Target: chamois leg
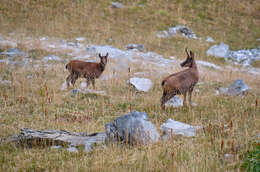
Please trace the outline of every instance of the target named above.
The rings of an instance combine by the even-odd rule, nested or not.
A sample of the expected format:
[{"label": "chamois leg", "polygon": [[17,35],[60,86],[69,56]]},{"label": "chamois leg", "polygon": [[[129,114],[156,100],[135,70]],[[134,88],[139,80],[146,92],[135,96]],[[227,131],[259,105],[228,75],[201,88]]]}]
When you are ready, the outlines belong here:
[{"label": "chamois leg", "polygon": [[187,107],[186,96],[186,92],[183,93],[184,98],[183,103],[185,107]]},{"label": "chamois leg", "polygon": [[74,73],[72,76],[71,82],[74,88],[75,83],[79,76],[77,73]]},{"label": "chamois leg", "polygon": [[94,78],[92,79],[91,80],[93,88],[94,90],[95,88],[95,79]]},{"label": "chamois leg", "polygon": [[90,79],[88,78],[86,78],[86,88],[88,88],[90,83]]},{"label": "chamois leg", "polygon": [[193,89],[190,89],[189,92],[189,104],[191,107],[192,103],[191,100]]},{"label": "chamois leg", "polygon": [[70,82],[72,78],[72,74],[68,74],[70,75],[66,78],[67,88],[71,87],[70,86]]},{"label": "chamois leg", "polygon": [[161,104],[161,107],[164,111],[165,107],[165,101],[166,103],[165,98],[167,94],[164,90],[163,93],[163,94],[160,100]]}]

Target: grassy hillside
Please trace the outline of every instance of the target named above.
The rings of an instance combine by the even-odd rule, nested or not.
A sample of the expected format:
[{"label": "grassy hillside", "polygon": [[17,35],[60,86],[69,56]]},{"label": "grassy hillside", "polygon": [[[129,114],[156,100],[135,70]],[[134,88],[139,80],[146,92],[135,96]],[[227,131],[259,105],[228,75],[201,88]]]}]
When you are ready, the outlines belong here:
[{"label": "grassy hillside", "polygon": [[[11,85],[0,85],[0,171],[182,171],[244,171],[241,167],[247,151],[252,149],[260,128],[259,87],[260,80],[259,76],[243,72],[218,71],[211,69],[200,70],[200,80],[201,84],[196,87],[199,91],[194,93],[193,100],[198,106],[191,108],[172,108],[162,111],[159,104],[162,91],[160,83],[164,76],[157,77],[151,76],[154,86],[150,93],[137,93],[125,81],[136,72],[142,72],[143,66],[131,66],[131,73],[120,73],[120,77],[102,81],[97,79],[96,88],[107,92],[107,96],[91,95],[68,96],[70,91],[61,91],[60,88],[67,74],[64,70],[64,65],[56,62],[49,68],[13,68],[0,62],[0,75],[2,79],[11,81]],[[167,39],[159,39],[156,35],[159,31],[175,25],[180,24],[188,26],[200,37],[212,36],[217,42],[222,41],[230,45],[232,49],[251,48],[258,46],[256,39],[260,37],[260,0],[251,0],[243,1],[239,0],[225,1],[192,0],[182,1],[158,0],[120,1],[125,5],[125,9],[112,9],[110,0],[105,1],[99,0],[57,0],[41,1],[26,0],[20,1],[0,0],[0,34],[7,35],[13,32],[12,37],[18,40],[20,48],[37,58],[50,54],[44,50],[31,50],[23,47],[23,41],[26,37],[39,38],[43,36],[72,40],[76,37],[86,37],[87,42],[95,44],[108,44],[123,49],[127,43],[143,43],[148,50],[160,53],[166,57],[173,55],[183,60],[185,46],[194,50],[197,58],[222,63],[222,61],[205,56],[205,52],[211,44],[206,42],[178,37]],[[130,111],[130,108],[147,112],[151,121],[158,127],[169,118],[190,124],[203,126],[205,128],[199,131],[198,136],[191,138],[178,137],[166,142],[160,142],[147,146],[108,145],[95,147],[91,153],[85,153],[81,148],[78,154],[70,153],[65,150],[53,150],[49,148],[24,148],[2,142],[4,138],[19,133],[20,128],[47,129],[56,129],[77,132],[93,132],[104,131],[104,125],[117,117]],[[215,95],[215,89],[219,87],[226,87],[238,78],[242,78],[251,89],[250,93],[245,96],[229,97]],[[108,67],[103,74],[113,74],[113,69]],[[231,154],[231,158],[226,158],[224,154]],[[9,47],[0,47],[3,51]],[[60,56],[67,57],[64,52]],[[81,84],[77,81],[76,88]]]}]

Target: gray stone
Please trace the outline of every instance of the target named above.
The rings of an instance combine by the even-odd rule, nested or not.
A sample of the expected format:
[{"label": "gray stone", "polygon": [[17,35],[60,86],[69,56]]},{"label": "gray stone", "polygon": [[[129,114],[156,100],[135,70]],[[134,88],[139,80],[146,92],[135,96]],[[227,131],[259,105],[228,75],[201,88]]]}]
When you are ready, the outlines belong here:
[{"label": "gray stone", "polygon": [[148,92],[153,86],[153,84],[151,80],[146,78],[144,78],[132,77],[134,78],[130,78],[129,82],[139,91]]},{"label": "gray stone", "polygon": [[110,123],[105,124],[106,131],[107,137],[108,135],[108,140],[113,141],[120,141],[128,143],[132,145],[135,144],[149,144],[155,142],[157,142],[159,138],[159,133],[158,133],[156,128],[153,123],[149,121],[148,115],[144,112],[142,112],[134,111],[130,113],[119,117]]},{"label": "gray stone", "polygon": [[145,52],[146,50],[143,44],[128,44],[126,47],[126,49],[131,50],[136,49],[142,52]]},{"label": "gray stone", "polygon": [[111,7],[114,8],[124,8],[124,5],[119,2],[112,2]]},{"label": "gray stone", "polygon": [[174,27],[171,27],[167,30],[161,31],[158,35],[157,33],[157,37],[161,38],[174,37],[178,34],[176,33],[181,33],[182,35],[183,36],[188,38],[197,39],[197,36],[196,35],[192,30],[185,26],[179,25],[178,25]]},{"label": "gray stone", "polygon": [[243,80],[238,80],[234,81],[228,88],[219,88],[216,92],[216,94],[221,94],[230,96],[234,96],[243,95],[248,92],[249,88],[248,87],[244,82]]},{"label": "gray stone", "polygon": [[77,40],[76,41],[80,42],[85,41],[85,38],[83,37],[79,37],[75,39]]},{"label": "gray stone", "polygon": [[0,85],[10,85],[11,83],[11,81],[7,80],[2,80],[1,76],[0,78]]},{"label": "gray stone", "polygon": [[173,97],[165,103],[165,106],[168,107],[176,107],[174,108],[178,107],[182,107],[183,105],[183,101],[180,97],[176,95],[176,96]]},{"label": "gray stone", "polygon": [[170,119],[167,120],[167,121],[160,126],[160,129],[163,133],[162,140],[166,140],[170,138],[175,135],[177,135],[189,137],[196,136],[196,129],[200,129],[202,127],[198,126],[193,126],[177,121]]},{"label": "gray stone", "polygon": [[249,65],[254,61],[260,60],[260,48],[257,48],[255,49],[240,50],[234,51],[229,51],[227,55],[227,59],[231,60],[238,63],[245,65]]},{"label": "gray stone", "polygon": [[43,59],[44,62],[55,61],[63,61],[63,59],[58,56],[52,55],[53,54],[47,56],[46,55]]},{"label": "gray stone", "polygon": [[18,56],[24,57],[28,57],[28,54],[27,54],[19,49],[17,48],[11,48],[9,49],[5,52],[0,53],[0,57],[1,55],[4,56],[11,57],[12,58]]},{"label": "gray stone", "polygon": [[243,80],[237,80],[235,81],[229,86],[227,91],[228,95],[235,96],[240,95],[244,95],[249,89],[247,85],[245,84]]},{"label": "gray stone", "polygon": [[213,42],[211,43],[215,42],[213,38],[208,36],[206,39],[207,42]]},{"label": "gray stone", "polygon": [[68,148],[67,147],[67,151],[75,153],[78,153],[78,149],[73,145],[69,145],[71,146]]},{"label": "gray stone", "polygon": [[229,46],[221,42],[219,45],[214,45],[209,48],[206,53],[208,57],[209,56],[221,57],[226,58],[228,56],[229,48]]},{"label": "gray stone", "polygon": [[52,146],[49,148],[54,149],[61,149],[63,147],[60,145],[56,146]]},{"label": "gray stone", "polygon": [[258,134],[258,138],[260,139],[260,131]]}]

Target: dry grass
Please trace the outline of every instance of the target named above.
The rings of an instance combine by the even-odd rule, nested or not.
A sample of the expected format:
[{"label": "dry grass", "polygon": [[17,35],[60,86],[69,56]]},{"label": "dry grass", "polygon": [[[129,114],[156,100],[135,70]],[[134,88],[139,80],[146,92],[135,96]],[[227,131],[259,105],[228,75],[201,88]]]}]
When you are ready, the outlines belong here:
[{"label": "dry grass", "polygon": [[[12,81],[10,86],[0,86],[0,139],[19,133],[20,128],[47,129],[60,129],[77,132],[90,132],[104,131],[104,125],[116,117],[129,112],[130,108],[147,112],[151,121],[158,127],[169,118],[195,125],[200,125],[205,128],[199,132],[197,137],[191,138],[176,137],[168,142],[161,142],[148,146],[141,146],[133,147],[117,145],[96,146],[92,152],[86,154],[81,148],[78,154],[70,153],[65,150],[53,150],[49,148],[23,148],[10,144],[0,144],[0,171],[239,171],[246,151],[252,147],[251,143],[255,140],[260,128],[260,108],[256,103],[260,95],[259,85],[260,81],[259,77],[241,72],[221,72],[203,69],[200,70],[202,84],[198,86],[199,92],[195,93],[192,100],[199,105],[190,109],[180,108],[161,111],[159,102],[162,92],[160,85],[163,76],[157,77],[150,75],[155,87],[148,93],[137,93],[126,84],[128,73],[121,72],[119,78],[113,78],[103,81],[97,80],[97,89],[107,91],[107,96],[90,95],[68,96],[69,91],[61,91],[60,88],[67,74],[63,64],[55,64],[51,67],[39,67],[38,69],[12,68],[1,63],[0,68],[1,78]],[[259,6],[259,1],[216,1],[212,2],[204,1],[148,1],[144,0],[136,1],[121,1],[126,5],[126,9],[110,9],[110,1],[83,1],[79,0],[73,1],[66,0],[62,1],[55,0],[51,1],[14,1],[0,0],[0,27],[3,34],[15,32],[14,38],[21,41],[20,48],[29,52],[28,48],[22,44],[25,36],[39,37],[44,35],[71,39],[80,36],[86,37],[88,42],[98,44],[111,44],[122,49],[127,43],[142,43],[149,50],[160,53],[167,57],[173,55],[179,58],[183,58],[183,48],[187,46],[195,51],[196,57],[220,64],[225,62],[205,56],[205,52],[210,44],[204,43],[198,44],[197,40],[190,40],[179,37],[168,39],[159,39],[155,36],[157,32],[175,24],[185,24],[191,28],[200,36],[208,35],[214,37],[218,42],[223,41],[235,49],[257,46],[256,38],[260,35]],[[243,79],[252,89],[248,95],[241,97],[227,97],[215,95],[215,88],[228,85],[238,78]],[[36,44],[32,53],[37,60],[49,53],[38,48]],[[133,65],[131,69],[131,76],[135,72],[143,71],[143,66]],[[109,65],[103,75],[114,73]],[[227,153],[232,154],[231,160],[227,160],[223,155]],[[82,116],[81,119],[74,116]],[[0,47],[4,49],[9,47]]]}]

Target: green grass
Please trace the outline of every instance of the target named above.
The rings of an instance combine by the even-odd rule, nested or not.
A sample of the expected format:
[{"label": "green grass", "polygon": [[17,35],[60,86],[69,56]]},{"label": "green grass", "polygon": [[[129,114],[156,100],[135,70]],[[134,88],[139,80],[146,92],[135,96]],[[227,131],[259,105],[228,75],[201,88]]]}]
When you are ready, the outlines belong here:
[{"label": "green grass", "polygon": [[[107,92],[106,96],[89,94],[70,97],[69,90],[61,91],[60,88],[68,73],[64,71],[64,64],[52,63],[50,68],[41,67],[37,69],[23,68],[11,68],[7,65],[0,63],[1,78],[13,82],[9,85],[0,85],[0,171],[236,171],[240,170],[245,158],[245,152],[253,149],[250,143],[255,141],[259,131],[260,111],[258,102],[260,97],[259,84],[259,77],[241,72],[218,71],[205,69],[199,71],[201,84],[195,87],[200,91],[195,93],[192,100],[199,105],[191,108],[169,108],[162,112],[160,106],[160,98],[162,94],[160,82],[164,76],[156,77],[152,72],[150,78],[154,83],[154,88],[148,93],[138,93],[125,82],[129,79],[127,73],[121,72],[119,77],[106,80],[97,80],[96,88]],[[29,54],[31,58],[37,60],[51,53],[67,58],[72,58],[65,52],[49,52],[40,48],[38,39],[43,36],[56,40],[64,39],[71,40],[80,36],[85,37],[87,43],[98,44],[111,44],[116,47],[124,49],[126,44],[133,43],[144,44],[147,50],[159,53],[166,57],[175,56],[179,59],[184,59],[184,47],[194,50],[196,59],[211,61],[219,65],[227,64],[224,60],[206,56],[205,51],[213,44],[184,38],[179,36],[167,39],[160,39],[156,37],[157,32],[178,24],[189,26],[199,37],[212,36],[218,43],[222,41],[230,45],[231,49],[250,48],[255,48],[260,34],[259,7],[258,1],[208,1],[204,0],[172,1],[161,0],[157,1],[140,0],[136,1],[119,1],[126,5],[124,9],[110,9],[111,1],[91,0],[85,1],[81,0],[71,1],[67,0],[39,1],[26,0],[22,2],[17,0],[13,1],[0,0],[0,18],[1,36],[7,36],[18,42],[18,47]],[[163,122],[170,118],[193,125],[201,125],[204,129],[198,131],[198,135],[192,138],[176,137],[166,142],[159,142],[152,145],[131,147],[127,145],[108,144],[103,146],[96,146],[91,153],[85,153],[81,147],[78,154],[70,153],[65,150],[53,150],[47,147],[34,147],[30,149],[17,146],[11,143],[7,144],[2,141],[7,137],[18,134],[21,128],[67,130],[73,132],[103,132],[105,124],[124,114],[129,113],[130,109],[147,112],[150,119],[158,129]],[[229,97],[215,95],[215,89],[219,87],[226,87],[240,77],[252,90],[247,96]],[[146,72],[143,65],[131,65],[131,72]],[[32,37],[33,49],[26,42],[27,36]],[[108,66],[103,74],[113,74],[113,69]],[[224,154],[232,154],[231,161],[225,158]],[[10,47],[0,47],[0,51],[6,50]],[[82,80],[78,80],[76,86],[78,88]],[[116,65],[112,59],[109,64]],[[257,61],[253,66],[258,67]]]}]

